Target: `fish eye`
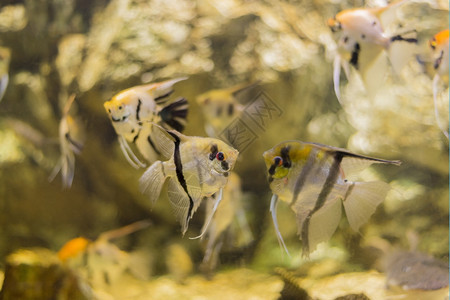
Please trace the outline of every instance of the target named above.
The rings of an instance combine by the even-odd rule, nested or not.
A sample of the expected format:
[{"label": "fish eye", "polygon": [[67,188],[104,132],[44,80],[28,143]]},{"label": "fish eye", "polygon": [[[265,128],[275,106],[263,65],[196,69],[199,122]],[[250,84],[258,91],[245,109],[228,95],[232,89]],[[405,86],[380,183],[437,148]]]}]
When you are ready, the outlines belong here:
[{"label": "fish eye", "polygon": [[111,113],[111,109],[108,109],[108,112]]},{"label": "fish eye", "polygon": [[225,157],[223,153],[224,152],[218,152],[216,155],[216,159],[220,161],[222,161],[226,158]]},{"label": "fish eye", "polygon": [[120,110],[124,107],[121,106],[119,106],[118,109]]},{"label": "fish eye", "polygon": [[277,166],[281,166],[283,164],[283,160],[280,156],[276,156],[273,160],[274,161],[274,165]]}]

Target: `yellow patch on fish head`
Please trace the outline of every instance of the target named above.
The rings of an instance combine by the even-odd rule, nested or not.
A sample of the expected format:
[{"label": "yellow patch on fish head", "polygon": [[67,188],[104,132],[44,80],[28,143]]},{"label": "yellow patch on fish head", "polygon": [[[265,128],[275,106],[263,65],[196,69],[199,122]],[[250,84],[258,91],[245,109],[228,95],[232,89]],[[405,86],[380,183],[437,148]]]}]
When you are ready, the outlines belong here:
[{"label": "yellow patch on fish head", "polygon": [[62,262],[66,262],[69,259],[73,258],[86,251],[87,246],[92,242],[87,239],[82,237],[72,239],[65,244],[63,246],[58,252],[58,257]]},{"label": "yellow patch on fish head", "polygon": [[330,18],[327,20],[327,24],[333,32],[337,32],[341,30],[342,28],[340,22],[334,17],[335,18]]}]

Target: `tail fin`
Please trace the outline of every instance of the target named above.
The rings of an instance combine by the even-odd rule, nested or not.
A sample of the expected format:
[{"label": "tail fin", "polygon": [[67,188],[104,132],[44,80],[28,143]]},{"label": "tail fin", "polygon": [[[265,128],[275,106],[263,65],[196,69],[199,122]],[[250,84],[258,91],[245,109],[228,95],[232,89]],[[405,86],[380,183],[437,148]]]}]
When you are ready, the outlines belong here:
[{"label": "tail fin", "polygon": [[184,127],[186,123],[186,119],[188,111],[188,101],[184,98],[180,98],[174,102],[164,107],[159,113],[164,123],[165,123],[174,129],[178,131],[183,131]]},{"label": "tail fin", "polygon": [[353,230],[358,231],[361,225],[367,222],[370,216],[375,212],[376,208],[385,198],[390,188],[389,184],[379,181],[373,182],[355,182],[350,185],[343,203],[349,224]]},{"label": "tail fin", "polygon": [[164,169],[164,163],[160,161],[157,161],[151,165],[145,172],[139,180],[139,188],[141,192],[146,195],[150,198],[152,204],[155,204],[158,199],[165,181],[166,175]]}]

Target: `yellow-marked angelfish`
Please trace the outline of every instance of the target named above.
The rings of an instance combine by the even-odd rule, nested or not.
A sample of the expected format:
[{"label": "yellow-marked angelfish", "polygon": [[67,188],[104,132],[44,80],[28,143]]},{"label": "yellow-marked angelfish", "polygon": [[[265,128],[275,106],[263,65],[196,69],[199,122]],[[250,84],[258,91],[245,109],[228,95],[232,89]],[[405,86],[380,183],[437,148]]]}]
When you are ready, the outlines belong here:
[{"label": "yellow-marked angelfish", "polygon": [[[335,34],[337,39],[338,53],[335,58],[333,76],[334,84],[334,88],[337,98],[341,103],[340,86],[340,71],[342,67],[348,79],[350,76],[349,64],[358,69],[369,93],[376,91],[379,87],[385,73],[384,69],[385,64],[378,61],[374,63],[375,61],[383,51],[388,51],[388,55],[393,69],[398,73],[407,62],[413,57],[417,41],[414,30],[403,30],[403,33],[387,34],[383,28],[396,20],[389,17],[395,14],[388,14],[388,10],[395,9],[406,1],[397,1],[386,7],[372,8],[357,8],[344,10],[338,13],[335,17],[328,20],[328,25]],[[391,50],[392,43],[403,45]]]},{"label": "yellow-marked angelfish", "polygon": [[[224,243],[224,239],[229,235],[233,236],[237,246],[238,236],[242,236],[240,245],[245,245],[251,242],[253,236],[250,230],[245,214],[242,201],[243,196],[242,194],[240,177],[234,172],[229,172],[228,181],[223,190],[222,199],[208,227],[207,219],[205,219],[204,227],[201,231],[205,231],[206,246],[203,260],[201,266],[202,271],[208,276],[213,272],[217,265],[220,252]],[[216,201],[216,194],[206,199],[206,215],[210,216]],[[238,235],[238,230],[243,234]]]},{"label": "yellow-marked angelfish", "polygon": [[184,77],[161,82],[137,86],[121,91],[103,104],[106,110],[119,139],[120,147],[128,162],[136,168],[145,166],[133,152],[128,143],[134,143],[140,152],[149,163],[156,161],[159,157],[160,151],[154,143],[152,122],[167,127],[182,131],[185,126],[188,108],[188,104],[186,98],[180,98],[173,102],[167,104],[169,97],[173,92],[173,85],[178,82],[188,78]]},{"label": "yellow-marked angelfish", "polygon": [[0,101],[1,101],[5,93],[8,84],[9,78],[9,73],[8,75],[9,70],[9,66],[11,58],[11,53],[10,49],[2,47],[0,47]]},{"label": "yellow-marked angelfish", "polygon": [[297,141],[286,141],[267,151],[263,155],[268,173],[268,178],[273,195],[270,208],[278,240],[287,253],[287,249],[278,228],[276,212],[277,203],[279,199],[289,204],[296,216],[299,236],[302,241],[303,255],[307,255],[316,249],[317,244],[329,240],[336,229],[341,218],[341,205],[343,204],[346,215],[351,228],[356,231],[364,224],[375,211],[377,206],[384,200],[390,188],[389,184],[380,181],[366,182],[353,182],[348,179],[353,173],[360,171],[374,163],[378,163],[400,165],[401,161],[392,161],[368,157],[352,153],[344,149],[317,144]]},{"label": "yellow-marked angelfish", "polygon": [[239,152],[219,139],[211,138],[186,136],[172,130],[167,131],[154,124],[155,132],[155,142],[160,148],[165,157],[171,157],[166,161],[157,161],[149,167],[140,179],[140,191],[148,196],[154,205],[158,198],[167,179],[167,194],[177,219],[181,224],[183,235],[186,231],[190,220],[204,197],[209,197],[218,192],[215,207],[207,218],[209,223],[222,198],[221,193],[227,182],[229,173],[234,167]]},{"label": "yellow-marked angelfish", "polygon": [[[429,44],[432,50],[434,55],[433,60],[433,65],[436,73],[433,79],[433,95],[435,112],[435,116],[439,127],[443,132],[447,139],[449,138],[448,128],[448,124],[444,125],[439,116],[438,102],[437,99],[439,91],[439,83],[442,81],[448,84],[449,68],[449,28],[436,34],[429,42]],[[444,98],[448,101],[448,95]],[[447,117],[448,115],[447,111],[446,113]]]},{"label": "yellow-marked angelfish", "polygon": [[142,220],[120,228],[103,233],[94,241],[88,239],[84,237],[78,237],[70,240],[62,246],[58,253],[59,260],[75,271],[90,283],[96,286],[107,284],[112,284],[127,270],[137,277],[145,277],[147,272],[144,268],[149,267],[145,258],[141,253],[128,253],[120,249],[110,241],[119,238],[145,228],[151,224],[148,221]]},{"label": "yellow-marked angelfish", "polygon": [[232,88],[211,90],[199,95],[196,100],[201,107],[205,121],[205,130],[208,136],[213,137],[218,137],[227,126],[229,126],[236,117],[240,116],[244,109],[244,105],[238,101],[238,96],[244,92],[254,87],[258,84],[258,82],[250,84],[243,84],[231,87]]},{"label": "yellow-marked angelfish", "polygon": [[80,154],[83,148],[85,140],[85,129],[82,124],[80,119],[71,115],[69,112],[72,105],[75,99],[75,94],[72,94],[67,101],[63,110],[63,114],[59,126],[59,140],[61,156],[59,161],[49,177],[49,180],[52,181],[59,171],[61,172],[63,187],[66,188],[70,188],[73,181],[75,169],[75,154]]}]

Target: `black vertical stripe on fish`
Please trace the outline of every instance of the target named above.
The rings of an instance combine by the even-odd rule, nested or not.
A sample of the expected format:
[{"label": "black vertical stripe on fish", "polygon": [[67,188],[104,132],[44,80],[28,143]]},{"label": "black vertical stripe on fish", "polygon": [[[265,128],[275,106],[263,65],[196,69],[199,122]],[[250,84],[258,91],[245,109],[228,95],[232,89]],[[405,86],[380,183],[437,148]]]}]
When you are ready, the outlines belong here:
[{"label": "black vertical stripe on fish", "polygon": [[356,68],[358,67],[359,53],[361,49],[359,43],[356,43],[354,47],[354,49],[351,54],[350,64],[351,64]]},{"label": "black vertical stripe on fish", "polygon": [[232,116],[234,112],[234,106],[231,102],[228,106],[228,116]]},{"label": "black vertical stripe on fish", "polygon": [[171,90],[165,94],[162,95],[155,98],[154,101],[158,104],[160,104],[165,102],[169,99],[164,99],[171,95],[174,91],[175,90]]},{"label": "black vertical stripe on fish", "polygon": [[161,155],[160,151],[157,149],[155,145],[150,136],[150,134],[147,138],[147,140],[150,145],[155,152],[159,155]]},{"label": "black vertical stripe on fish", "polygon": [[73,140],[68,132],[65,135],[66,140],[74,147],[75,147],[77,151],[81,152],[81,151],[83,147],[83,145],[79,143],[78,143],[74,140]]},{"label": "black vertical stripe on fish", "polygon": [[175,134],[171,132],[167,132],[175,139],[174,144],[175,144],[174,155],[174,160],[176,171],[177,180],[182,187],[186,193],[188,197],[190,202],[189,205],[188,213],[185,222],[186,220],[186,226],[188,222],[191,215],[194,204],[193,200],[188,191],[186,181],[184,177],[182,164],[181,160],[180,149],[179,150],[180,145],[180,141],[179,137]]},{"label": "black vertical stripe on fish", "polygon": [[287,147],[283,147],[280,151],[280,155],[283,160],[283,167],[288,168],[292,167],[291,166],[291,162],[289,154],[290,148],[290,146],[285,146]]},{"label": "black vertical stripe on fish", "polygon": [[229,167],[229,165],[227,161],[222,161],[221,164],[221,166],[224,171],[228,171]]},{"label": "black vertical stripe on fish", "polygon": [[140,128],[134,137],[132,141],[134,143],[135,143],[139,136],[141,131],[141,130]]},{"label": "black vertical stripe on fish", "polygon": [[215,158],[218,152],[218,148],[216,144],[213,144],[211,147],[209,157],[210,160],[216,159]]},{"label": "black vertical stripe on fish", "polygon": [[307,160],[305,165],[303,167],[301,172],[296,181],[294,186],[293,197],[291,201],[291,206],[295,204],[295,202],[305,183],[308,176],[314,165],[315,160],[316,156],[316,152],[314,148],[313,148],[310,153]]},{"label": "black vertical stripe on fish", "polygon": [[304,252],[309,253],[309,226],[312,215],[320,209],[325,203],[327,198],[331,192],[338,178],[340,169],[340,165],[345,154],[337,151],[334,155],[334,160],[324,184],[321,191],[318,196],[317,200],[314,207],[308,214],[303,223],[301,233],[301,237],[303,245]]},{"label": "black vertical stripe on fish", "polygon": [[140,121],[140,117],[139,115],[142,103],[140,99],[138,99],[138,104],[136,110],[136,118],[139,122]]},{"label": "black vertical stripe on fish", "polygon": [[444,53],[444,51],[442,50],[439,57],[435,60],[434,65],[433,64],[434,69],[438,69],[442,61]]},{"label": "black vertical stripe on fish", "polygon": [[344,197],[343,201],[345,201],[350,195],[353,190],[354,186],[355,188],[355,183],[352,183],[348,188]]}]

